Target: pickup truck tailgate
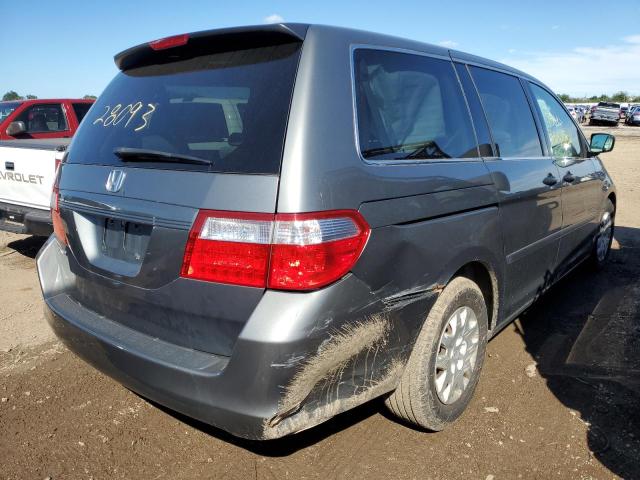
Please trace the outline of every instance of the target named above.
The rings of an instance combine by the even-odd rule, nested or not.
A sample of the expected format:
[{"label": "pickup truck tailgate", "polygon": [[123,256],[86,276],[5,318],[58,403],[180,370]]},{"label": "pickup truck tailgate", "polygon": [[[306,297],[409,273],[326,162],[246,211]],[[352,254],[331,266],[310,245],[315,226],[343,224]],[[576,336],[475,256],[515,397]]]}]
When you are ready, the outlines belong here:
[{"label": "pickup truck tailgate", "polygon": [[54,139],[52,140],[17,140],[0,142],[0,202],[45,210],[49,210],[52,186],[54,180],[56,159],[61,159],[64,151],[69,143],[69,139]]}]

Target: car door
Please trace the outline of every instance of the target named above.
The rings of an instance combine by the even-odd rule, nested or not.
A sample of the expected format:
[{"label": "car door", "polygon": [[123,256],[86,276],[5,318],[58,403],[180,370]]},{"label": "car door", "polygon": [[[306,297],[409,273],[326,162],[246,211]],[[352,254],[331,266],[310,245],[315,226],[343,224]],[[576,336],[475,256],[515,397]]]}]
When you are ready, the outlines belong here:
[{"label": "car door", "polygon": [[501,228],[503,233],[506,277],[502,320],[506,320],[532,302],[551,282],[555,267],[562,221],[561,200],[561,187],[558,168],[551,159],[546,156],[537,125],[520,79],[510,74],[470,65],[469,70],[478,91],[468,91],[467,96],[471,104],[480,100],[484,118],[473,118],[476,127],[487,121],[495,149],[494,158],[485,158],[485,162],[492,174],[498,193]]},{"label": "car door", "polygon": [[598,224],[598,208],[601,197],[601,183],[598,178],[593,160],[587,156],[586,141],[577,127],[560,102],[546,89],[534,83],[530,83],[530,89],[540,120],[544,127],[545,135],[551,158],[559,168],[562,185],[562,207],[563,211],[562,234],[559,253],[559,274],[564,273],[582,259],[592,249],[592,240]]},{"label": "car door", "polygon": [[66,112],[63,104],[59,102],[52,102],[50,103],[35,103],[27,107],[17,116],[12,121],[23,121],[26,128],[25,132],[17,137],[22,139],[53,138],[71,137],[70,127]]}]

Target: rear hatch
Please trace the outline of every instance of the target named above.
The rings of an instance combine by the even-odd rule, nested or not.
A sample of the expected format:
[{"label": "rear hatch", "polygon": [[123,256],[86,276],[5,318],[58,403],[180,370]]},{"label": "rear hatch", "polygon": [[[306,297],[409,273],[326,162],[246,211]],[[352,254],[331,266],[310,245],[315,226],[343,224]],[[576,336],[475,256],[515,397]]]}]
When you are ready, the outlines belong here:
[{"label": "rear hatch", "polygon": [[61,170],[59,210],[66,228],[71,269],[77,275],[74,287],[67,294],[85,307],[107,318],[154,337],[190,348],[221,355],[230,355],[237,336],[264,293],[264,289],[181,278],[181,269],[190,230],[200,209],[268,213],[275,213],[281,158],[291,97],[301,48],[302,37],[282,25],[253,29],[217,31],[175,37],[131,49],[115,57],[121,70],[88,113],[76,135]]}]

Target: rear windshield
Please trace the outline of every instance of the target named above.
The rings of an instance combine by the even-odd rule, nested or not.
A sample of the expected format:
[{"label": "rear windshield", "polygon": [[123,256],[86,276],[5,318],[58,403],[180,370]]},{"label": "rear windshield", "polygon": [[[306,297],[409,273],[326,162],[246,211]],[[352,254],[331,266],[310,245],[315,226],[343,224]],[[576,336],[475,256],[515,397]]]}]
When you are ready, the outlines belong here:
[{"label": "rear windshield", "polygon": [[19,106],[20,106],[21,102],[0,102],[0,121],[4,120],[7,117]]},{"label": "rear windshield", "polygon": [[616,108],[616,109],[620,108],[620,105],[616,103],[604,102],[599,102],[598,105],[599,106],[611,108]]},{"label": "rear windshield", "polygon": [[148,65],[119,73],[99,98],[82,123],[70,149],[67,161],[71,163],[123,165],[123,161],[113,152],[118,149],[136,149],[197,158],[207,161],[211,165],[200,165],[178,160],[167,162],[136,161],[130,158],[126,165],[132,167],[199,170],[263,174],[275,174],[279,172],[288,113],[300,49],[299,42],[206,55],[158,65]]}]

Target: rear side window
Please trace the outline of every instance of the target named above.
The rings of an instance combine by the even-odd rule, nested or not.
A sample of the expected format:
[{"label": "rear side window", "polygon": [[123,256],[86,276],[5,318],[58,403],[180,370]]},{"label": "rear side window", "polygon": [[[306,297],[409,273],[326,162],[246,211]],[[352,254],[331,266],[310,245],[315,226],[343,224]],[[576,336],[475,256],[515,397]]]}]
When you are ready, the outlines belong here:
[{"label": "rear side window", "polygon": [[542,157],[542,149],[531,110],[523,89],[517,77],[477,67],[470,67],[471,72],[481,98],[481,99],[499,156],[504,157]]},{"label": "rear side window", "polygon": [[358,49],[354,52],[356,99],[360,149],[364,159],[377,160],[392,160],[438,159],[478,157],[478,150],[467,107],[451,62],[424,56],[395,52],[370,49]]},{"label": "rear side window", "polygon": [[66,118],[63,112],[61,104],[34,104],[26,109],[16,117],[14,121],[21,121],[25,124],[27,133],[44,133],[64,131],[68,129]]},{"label": "rear side window", "polygon": [[548,92],[535,84],[530,84],[532,92],[538,106],[551,145],[552,155],[556,158],[570,158],[581,157],[582,153],[582,149],[577,128],[571,118],[562,107],[558,101]]},{"label": "rear side window", "polygon": [[[233,51],[219,52],[126,70],[118,74],[101,95],[80,126],[68,157],[68,163],[120,165],[122,161],[113,151],[122,149],[133,149],[177,156],[173,162],[130,161],[127,166],[136,167],[264,174],[279,173],[288,114],[300,48],[299,42]],[[180,156],[205,160],[200,165],[180,160]]]},{"label": "rear side window", "polygon": [[89,103],[74,103],[73,102],[72,107],[76,116],[78,123],[80,123],[87,113],[93,104]]}]

